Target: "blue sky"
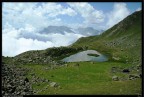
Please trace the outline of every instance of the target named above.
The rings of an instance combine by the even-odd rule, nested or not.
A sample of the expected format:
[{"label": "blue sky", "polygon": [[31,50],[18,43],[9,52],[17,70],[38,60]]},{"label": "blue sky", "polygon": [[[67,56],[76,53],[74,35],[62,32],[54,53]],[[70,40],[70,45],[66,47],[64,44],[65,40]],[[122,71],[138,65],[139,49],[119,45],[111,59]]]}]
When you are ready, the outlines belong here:
[{"label": "blue sky", "polygon": [[[13,56],[29,50],[36,50],[45,49],[49,47],[58,46],[66,46],[71,44],[81,37],[87,37],[77,33],[65,33],[65,35],[61,35],[60,33],[43,35],[38,34],[39,31],[51,25],[56,26],[66,26],[70,27],[74,29],[81,27],[92,27],[97,30],[106,30],[113,26],[122,20],[129,15],[136,11],[137,11],[141,10],[141,2],[56,2],[58,3],[52,2],[54,3],[46,2],[24,3],[20,2],[20,3],[13,2],[6,2],[2,3],[2,34],[3,38],[2,45],[3,55],[8,56]],[[50,41],[40,41],[36,39],[35,40],[31,38],[27,39],[21,36],[24,35],[24,34],[43,37],[48,39]],[[11,50],[8,49],[11,48]]]},{"label": "blue sky", "polygon": [[[91,2],[90,3],[95,9],[102,10],[105,12],[112,10],[113,8],[114,3],[119,3],[117,2],[99,2],[95,3]],[[131,10],[131,12],[135,11],[137,8],[141,7],[141,2],[124,2],[127,4],[127,8]]]}]

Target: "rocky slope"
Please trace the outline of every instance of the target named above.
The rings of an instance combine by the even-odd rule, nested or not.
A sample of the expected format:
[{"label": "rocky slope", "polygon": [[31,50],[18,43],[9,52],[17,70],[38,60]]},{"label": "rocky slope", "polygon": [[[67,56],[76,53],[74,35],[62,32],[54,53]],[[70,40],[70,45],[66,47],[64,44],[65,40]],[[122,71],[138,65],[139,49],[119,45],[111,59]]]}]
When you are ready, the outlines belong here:
[{"label": "rocky slope", "polygon": [[12,64],[10,65],[3,63],[2,64],[2,95],[33,95],[33,92],[31,84],[29,81],[30,80],[26,77],[25,76],[29,69],[27,69],[19,68]]}]

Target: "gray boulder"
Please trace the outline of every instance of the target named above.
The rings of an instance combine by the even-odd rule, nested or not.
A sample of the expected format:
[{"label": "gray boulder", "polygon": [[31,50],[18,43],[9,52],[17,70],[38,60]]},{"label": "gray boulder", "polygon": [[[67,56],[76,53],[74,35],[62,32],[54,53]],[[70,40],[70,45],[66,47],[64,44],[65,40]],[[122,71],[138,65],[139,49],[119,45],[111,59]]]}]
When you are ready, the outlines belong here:
[{"label": "gray boulder", "polygon": [[58,87],[59,85],[55,82],[51,82],[50,85],[52,87]]},{"label": "gray boulder", "polygon": [[118,76],[114,76],[113,75],[112,80],[117,81],[119,80]]},{"label": "gray boulder", "polygon": [[140,76],[136,74],[133,74],[129,75],[129,80],[133,80],[137,78],[140,78]]}]

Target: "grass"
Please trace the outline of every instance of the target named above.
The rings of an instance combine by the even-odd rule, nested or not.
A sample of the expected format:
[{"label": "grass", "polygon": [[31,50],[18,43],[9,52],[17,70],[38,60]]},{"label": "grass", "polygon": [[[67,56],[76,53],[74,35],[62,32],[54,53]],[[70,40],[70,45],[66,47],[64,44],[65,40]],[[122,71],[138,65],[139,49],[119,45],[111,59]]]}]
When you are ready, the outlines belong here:
[{"label": "grass", "polygon": [[98,57],[100,55],[96,54],[88,54],[86,55]]},{"label": "grass", "polygon": [[[132,80],[118,81],[112,81],[112,76],[115,75],[120,76],[118,77],[128,76],[128,74],[120,73],[111,73],[111,67],[115,66],[122,67],[127,67],[131,66],[131,64],[127,64],[115,62],[97,62],[93,63],[89,62],[79,62],[79,65],[81,66],[75,66],[76,63],[68,63],[68,67],[66,66],[60,67],[56,69],[50,70],[43,70],[49,66],[45,65],[31,65],[29,64],[23,66],[32,70],[27,74],[33,73],[32,72],[36,74],[37,76],[41,78],[45,78],[50,80],[59,84],[61,88],[58,88],[48,87],[48,89],[47,89],[37,93],[41,95],[51,95],[55,94],[55,93],[64,95],[67,94],[72,94],[70,95],[79,94],[86,94],[105,95],[122,95],[120,94],[129,95],[135,95],[139,93],[141,93],[141,79]],[[41,85],[37,86],[37,84],[33,84],[33,89],[39,89],[41,90],[45,88],[48,84],[49,83],[38,83]],[[26,75],[29,76],[27,77],[31,79],[31,77],[30,75]]]}]

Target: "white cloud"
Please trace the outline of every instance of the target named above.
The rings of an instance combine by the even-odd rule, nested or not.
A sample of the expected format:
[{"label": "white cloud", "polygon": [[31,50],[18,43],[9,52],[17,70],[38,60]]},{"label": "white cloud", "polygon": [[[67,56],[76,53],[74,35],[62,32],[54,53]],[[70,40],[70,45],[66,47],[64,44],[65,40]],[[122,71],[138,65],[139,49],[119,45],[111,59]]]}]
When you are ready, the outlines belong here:
[{"label": "white cloud", "polygon": [[53,17],[54,17],[61,14],[64,15],[65,14],[66,15],[73,16],[77,14],[74,10],[70,8],[66,8],[59,4],[55,3],[43,3],[42,5],[42,9],[45,11],[42,11],[48,15],[48,16]]},{"label": "white cloud", "polygon": [[136,11],[140,11],[141,9],[141,7],[140,7],[136,9]]},{"label": "white cloud", "polygon": [[3,3],[2,12],[3,13],[2,16],[3,17],[2,22],[4,26],[6,23],[7,22],[12,25],[16,27],[16,28],[20,28],[25,26],[25,24],[29,24],[36,28],[38,30],[40,30],[50,25],[54,25],[63,24],[60,18],[56,17],[59,15],[64,15],[75,16],[77,13],[72,9],[70,7],[66,8],[61,5],[57,3],[42,3],[40,6],[40,3]]},{"label": "white cloud", "polygon": [[[62,46],[66,46],[71,44],[77,40],[78,38],[82,37],[82,35],[73,33],[69,33],[65,32],[65,35],[61,34],[55,33],[57,34],[52,33],[48,34],[43,34],[35,33],[34,30],[33,26],[29,24],[26,24],[26,26],[24,28],[16,29],[11,25],[7,23],[7,26],[4,27],[6,28],[2,30],[2,55],[5,56],[14,56],[26,51],[33,50],[40,50],[55,46],[55,47]],[[45,41],[39,40],[37,39],[38,38],[34,39],[31,38],[34,34],[35,35],[38,37],[48,39]],[[30,38],[28,38],[23,37],[23,35],[20,37],[19,37],[21,34],[26,34],[30,36]]]},{"label": "white cloud", "polygon": [[113,26],[122,20],[130,14],[130,12],[126,6],[126,4],[124,3],[115,3],[114,6],[113,10],[109,13],[108,14],[108,21],[106,25],[108,29],[109,28]]},{"label": "white cloud", "polygon": [[85,19],[84,23],[87,24],[91,24],[91,23],[95,24],[96,23],[100,23],[104,21],[105,15],[104,16],[103,11],[99,10],[95,10],[93,7],[93,6],[90,5],[90,4],[82,2],[78,3],[68,3],[68,5],[74,9],[76,10],[74,11],[76,11]]},{"label": "white cloud", "polygon": [[49,41],[45,42],[36,40],[21,38],[17,39],[13,37],[10,37],[6,35],[3,35],[2,51],[2,55],[7,56],[14,56],[23,52],[30,50],[39,50],[44,49],[50,47],[54,46],[53,45],[53,43]]},{"label": "white cloud", "polygon": [[73,9],[69,8],[65,9],[60,13],[63,14],[68,14],[70,16],[75,16],[77,14]]},{"label": "white cloud", "polygon": [[[73,16],[77,14],[74,10],[68,7],[69,8],[66,8],[57,3],[44,3],[40,5],[40,3],[26,3],[6,2],[2,4],[2,41],[2,52],[4,56],[14,56],[23,52],[30,50],[37,50],[44,49],[55,46],[63,46],[68,45],[80,37],[76,34],[70,34],[72,35],[67,34],[63,35],[57,35],[53,34],[43,35],[36,33],[40,30],[51,25],[61,25],[62,23],[61,18],[56,17],[59,15],[66,15]],[[29,35],[29,38],[25,38],[24,35]],[[46,40],[39,40],[43,38]],[[31,37],[36,37],[34,38]]]}]

